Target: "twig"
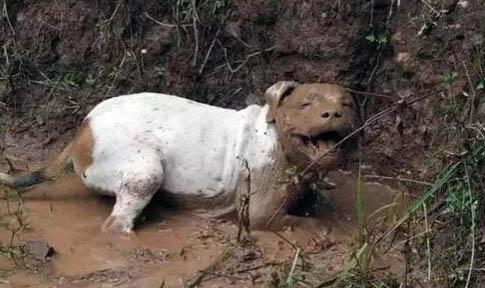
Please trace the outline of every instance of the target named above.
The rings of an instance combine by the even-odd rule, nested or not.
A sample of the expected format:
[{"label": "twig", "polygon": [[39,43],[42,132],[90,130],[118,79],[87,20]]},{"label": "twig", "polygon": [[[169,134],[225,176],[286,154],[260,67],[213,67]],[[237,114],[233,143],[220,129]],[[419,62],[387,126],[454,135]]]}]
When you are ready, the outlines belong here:
[{"label": "twig", "polygon": [[271,231],[280,238],[291,246],[292,246],[292,248],[298,251],[300,248],[298,247],[293,243],[287,239],[278,232],[276,231]]},{"label": "twig", "polygon": [[394,177],[377,175],[364,175],[361,177],[366,178],[373,178],[387,180],[391,180],[401,182],[408,182],[423,185],[427,186],[431,186],[433,185],[432,183],[423,181],[405,178],[398,177]]},{"label": "twig", "polygon": [[227,274],[218,273],[214,272],[207,272],[207,274],[205,274],[213,277],[207,277],[206,281],[218,278],[228,278],[236,280],[244,280],[244,278],[239,277]]},{"label": "twig", "polygon": [[119,0],[116,7],[115,8],[114,12],[112,14],[108,20],[104,21],[104,25],[105,24],[109,25],[114,18],[118,12],[119,9],[122,4],[122,2],[125,0]]},{"label": "twig", "polygon": [[7,4],[7,0],[4,0],[3,3],[3,9],[4,15],[6,19],[10,29],[13,35],[16,35],[16,33],[14,28],[10,20],[8,13]]},{"label": "twig", "polygon": [[157,20],[152,17],[146,12],[144,13],[145,17],[146,17],[153,22],[159,25],[164,27],[173,28],[177,27],[177,25],[173,24],[169,24],[161,22]]},{"label": "twig", "polygon": [[265,228],[267,228],[272,222],[276,216],[282,208],[286,204],[288,200],[288,197],[287,194],[283,200],[280,205],[270,218],[265,225]]},{"label": "twig", "polygon": [[390,203],[392,204],[385,205],[376,210],[371,214],[368,216],[367,217],[366,222],[368,222],[375,216],[381,212],[387,209],[393,208],[397,206],[397,204],[395,203]]},{"label": "twig", "polygon": [[371,96],[375,96],[389,99],[394,100],[395,98],[395,97],[388,95],[380,94],[369,92],[367,92],[355,90],[348,88],[343,88],[346,90],[355,94],[359,94]]},{"label": "twig", "polygon": [[229,62],[227,52],[227,48],[224,47],[221,42],[217,40],[218,44],[222,47],[226,61],[226,64],[231,73],[235,73],[239,71],[251,58],[259,55],[265,52],[268,52],[273,50],[281,44],[278,44],[269,48],[259,51],[248,54],[241,64],[240,64],[235,68],[233,68]]},{"label": "twig", "polygon": [[201,75],[209,58],[215,44],[218,36],[220,32],[221,28],[219,27],[214,37],[210,46],[203,62],[199,70],[199,73],[197,74]]},{"label": "twig", "polygon": [[389,9],[389,13],[387,18],[387,22],[386,26],[389,27],[390,23],[393,13],[394,4],[395,0],[391,0],[390,8]]},{"label": "twig", "polygon": [[435,15],[439,15],[440,13],[430,4],[426,1],[425,0],[421,0],[421,2],[423,2]]},{"label": "twig", "polygon": [[392,247],[387,251],[395,251],[396,249],[400,250],[401,248],[398,246],[405,244],[405,243],[415,239],[417,239],[427,235],[428,233],[429,235],[432,231],[433,230],[431,230],[424,231],[411,237],[409,237],[401,241],[397,242],[396,241],[396,246],[395,244],[393,249]]},{"label": "twig", "polygon": [[470,265],[466,283],[465,288],[468,288],[470,283],[471,277],[473,270],[474,261],[475,255],[475,207],[476,204],[474,200],[473,202],[472,190],[471,189],[470,178],[469,178],[467,165],[465,164],[464,166],[466,175],[468,190],[469,197],[471,202],[471,224],[470,231],[471,229],[472,243],[472,249],[470,259]]},{"label": "twig", "polygon": [[378,69],[380,65],[380,61],[382,54],[383,50],[381,49],[378,54],[376,58],[376,63],[369,77],[366,82],[367,86],[370,87],[376,74],[377,70]]},{"label": "twig", "polygon": [[474,114],[474,108],[476,96],[475,90],[468,70],[464,61],[457,55],[460,60],[465,71],[466,78],[467,78],[470,89],[472,95],[470,103],[470,110],[469,119],[469,123],[472,123]]},{"label": "twig", "polygon": [[10,65],[9,57],[7,47],[7,45],[4,45],[3,47],[5,58],[5,63],[6,61],[5,65],[6,63],[5,67],[9,67]]},{"label": "twig", "polygon": [[194,55],[192,63],[192,66],[195,67],[197,63],[197,61],[199,50],[199,34],[197,25],[196,0],[192,0],[193,11],[192,12],[193,21],[192,26],[193,24],[195,42]]},{"label": "twig", "polygon": [[241,269],[234,272],[238,274],[245,273],[251,271],[257,270],[263,268],[267,266],[279,265],[281,263],[273,262],[269,262],[267,263],[266,263],[252,267],[247,268],[243,269]]},{"label": "twig", "polygon": [[370,19],[369,27],[373,27],[374,11],[374,0],[371,0],[371,4]]},{"label": "twig", "polygon": [[177,39],[177,47],[180,48],[181,42],[180,24],[178,23],[179,21],[179,10],[180,0],[178,0],[176,5],[175,6],[174,17],[176,25]]},{"label": "twig", "polygon": [[286,284],[290,287],[292,281],[291,281],[293,276],[294,270],[295,270],[298,259],[300,252],[300,248],[297,248],[292,266],[287,279]]},{"label": "twig", "polygon": [[[430,240],[427,232],[425,235],[426,239],[426,243],[427,253],[426,251],[427,257],[427,263],[428,267],[427,272],[427,280],[428,282],[431,281],[431,273],[432,269],[431,264],[431,257]],[[427,210],[426,203],[423,203],[423,209],[425,224],[425,231],[429,231],[429,227],[427,213],[428,215]]]}]

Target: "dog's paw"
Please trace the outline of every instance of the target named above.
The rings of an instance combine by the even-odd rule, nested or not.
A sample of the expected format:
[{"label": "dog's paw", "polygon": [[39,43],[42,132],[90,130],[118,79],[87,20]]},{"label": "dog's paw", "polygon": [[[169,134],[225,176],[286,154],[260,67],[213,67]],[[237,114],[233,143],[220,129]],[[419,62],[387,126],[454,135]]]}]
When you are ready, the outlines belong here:
[{"label": "dog's paw", "polygon": [[113,235],[129,236],[133,235],[133,224],[128,221],[124,221],[124,219],[118,216],[116,216],[110,215],[106,220],[102,226],[101,229],[104,233],[115,234]]}]

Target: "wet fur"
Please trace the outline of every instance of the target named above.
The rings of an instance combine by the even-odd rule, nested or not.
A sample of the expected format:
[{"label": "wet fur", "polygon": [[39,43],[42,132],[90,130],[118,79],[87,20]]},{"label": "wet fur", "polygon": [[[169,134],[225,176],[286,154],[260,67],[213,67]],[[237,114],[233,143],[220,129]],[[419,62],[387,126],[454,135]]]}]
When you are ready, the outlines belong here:
[{"label": "wet fur", "polygon": [[[252,229],[277,229],[294,217],[287,215],[288,208],[305,190],[296,191],[296,197],[288,197],[290,178],[286,172],[287,168],[296,167],[299,171],[312,160],[298,148],[290,136],[296,131],[304,135],[331,128],[346,133],[353,129],[356,112],[351,108],[342,106],[339,101],[349,98],[339,86],[322,84],[302,85],[294,82],[282,81],[269,88],[266,93],[267,105],[263,107],[255,106],[239,111],[218,108],[167,95],[156,96],[148,93],[114,98],[101,103],[91,112],[78,130],[74,139],[45,169],[26,175],[12,176],[0,173],[0,182],[15,187],[31,186],[52,178],[69,163],[73,163],[75,173],[81,176],[86,186],[101,193],[116,196],[117,200],[112,213],[103,226],[103,230],[118,231],[128,233],[132,231],[134,220],[161,187],[183,206],[190,208],[203,208],[211,214],[227,213],[234,210],[241,211],[246,200],[249,225]],[[198,162],[193,163],[191,170],[210,174],[212,165],[221,165],[233,169],[236,182],[233,187],[230,179],[221,179],[226,186],[214,191],[205,187],[187,186],[199,190],[178,192],[168,187],[164,189],[165,176],[171,172],[163,159],[170,150],[151,147],[153,131],[148,127],[131,128],[124,133],[113,129],[120,127],[108,121],[126,121],[113,112],[126,106],[125,102],[134,103],[145,96],[148,101],[171,101],[175,104],[162,104],[181,112],[168,111],[174,115],[184,115],[185,105],[197,112],[187,114],[192,124],[180,123],[183,129],[191,127],[190,133],[202,133],[195,129],[214,126],[200,123],[197,113],[210,113],[201,115],[202,119],[211,113],[221,113],[226,122],[231,117],[243,117],[239,126],[220,131],[218,127],[210,128],[215,133],[230,131],[235,134],[235,138],[228,138],[227,147],[215,147],[209,143],[190,152]],[[204,149],[226,149],[226,153],[231,152],[231,145],[242,146],[221,163],[208,162],[208,166],[201,165],[206,171],[193,169],[202,163],[198,156],[209,157]],[[323,173],[334,168],[341,159],[342,154],[326,157],[317,167]],[[299,108],[299,101],[312,92],[319,101],[310,105],[318,105],[307,111]],[[345,116],[344,120],[321,119],[321,113],[328,111],[337,111]],[[163,117],[155,121],[162,121],[165,112],[157,112],[157,102],[154,107],[140,106],[154,111],[150,117]],[[175,183],[182,183],[194,176],[190,174],[169,180]],[[174,146],[181,149],[190,143],[182,141]],[[135,131],[136,139],[122,138]],[[114,113],[114,118],[103,119],[109,113]],[[136,134],[141,131],[132,129],[146,129],[143,133]],[[180,150],[177,155],[184,155],[184,150]],[[116,151],[121,147],[128,150]],[[120,113],[127,116],[129,111]],[[215,121],[220,125],[229,125]],[[201,142],[194,138],[195,143]],[[120,136],[110,136],[114,133]],[[157,139],[171,139],[163,137]]]}]

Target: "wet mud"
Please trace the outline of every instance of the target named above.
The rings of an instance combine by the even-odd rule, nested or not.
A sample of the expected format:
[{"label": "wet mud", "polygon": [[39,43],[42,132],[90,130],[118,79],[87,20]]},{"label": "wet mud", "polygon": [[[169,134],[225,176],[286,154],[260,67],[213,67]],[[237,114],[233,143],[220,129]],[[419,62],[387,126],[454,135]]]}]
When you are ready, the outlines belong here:
[{"label": "wet mud", "polygon": [[[19,265],[4,277],[6,287],[183,287],[194,281],[200,280],[198,287],[260,287],[265,282],[273,265],[292,258],[295,250],[288,242],[299,246],[307,253],[319,256],[313,260],[321,271],[331,273],[342,268],[351,251],[356,229],[355,210],[355,194],[357,183],[353,175],[342,172],[333,172],[330,178],[338,187],[325,195],[327,212],[317,218],[308,217],[303,226],[276,234],[271,232],[253,231],[249,239],[236,243],[238,229],[237,222],[231,219],[203,219],[185,211],[178,211],[173,208],[158,209],[163,203],[155,202],[143,215],[134,235],[127,237],[103,233],[100,228],[104,220],[109,216],[114,201],[110,198],[102,197],[86,190],[76,176],[65,176],[55,182],[39,186],[23,195],[24,209],[29,228],[17,236],[16,242],[43,240],[54,248],[55,254],[36,266],[24,267]],[[366,183],[364,187],[366,206],[369,214],[394,200],[394,191],[387,186],[376,183]],[[224,263],[220,268],[228,275],[206,277],[203,281],[198,278],[201,272],[219,263]],[[4,230],[0,231],[0,239],[4,244],[11,235]],[[231,262],[224,258],[229,250],[235,258]],[[4,259],[0,265],[5,268],[14,263]],[[395,263],[399,269],[398,258],[389,263]]]}]

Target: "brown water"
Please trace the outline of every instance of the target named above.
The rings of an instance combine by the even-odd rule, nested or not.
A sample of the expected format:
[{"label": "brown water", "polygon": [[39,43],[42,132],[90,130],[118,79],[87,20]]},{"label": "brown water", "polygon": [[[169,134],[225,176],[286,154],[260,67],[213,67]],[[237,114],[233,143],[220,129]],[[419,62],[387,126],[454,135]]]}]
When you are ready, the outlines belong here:
[{"label": "brown water", "polygon": [[[112,199],[102,198],[87,191],[75,176],[67,176],[51,184],[39,186],[29,193],[24,195],[24,207],[31,229],[20,234],[17,241],[30,240],[46,240],[56,251],[55,256],[35,272],[19,269],[5,279],[11,284],[0,284],[6,287],[161,287],[163,282],[165,287],[181,287],[199,271],[217,262],[223,253],[235,242],[237,227],[233,221],[213,220],[201,219],[186,212],[164,209],[148,214],[149,221],[137,228],[136,234],[128,238],[101,233],[100,227],[109,214],[113,203]],[[252,236],[256,239],[256,247],[261,251],[263,263],[291,259],[294,250],[285,240],[298,244],[306,249],[323,239],[333,244],[331,249],[323,249],[319,255],[326,268],[336,270],[344,264],[346,255],[351,251],[348,245],[352,242],[355,229],[355,199],[356,182],[352,176],[341,173],[332,173],[332,179],[339,187],[328,194],[330,209],[321,219],[309,219],[308,224],[293,231],[282,232],[283,239],[270,232],[253,232]],[[394,191],[385,185],[374,183],[365,183],[366,205],[371,212],[393,201]],[[258,285],[235,281],[230,283],[217,281],[202,282],[201,287],[245,287]],[[1,229],[0,238],[3,243],[8,240],[10,234]]]}]

